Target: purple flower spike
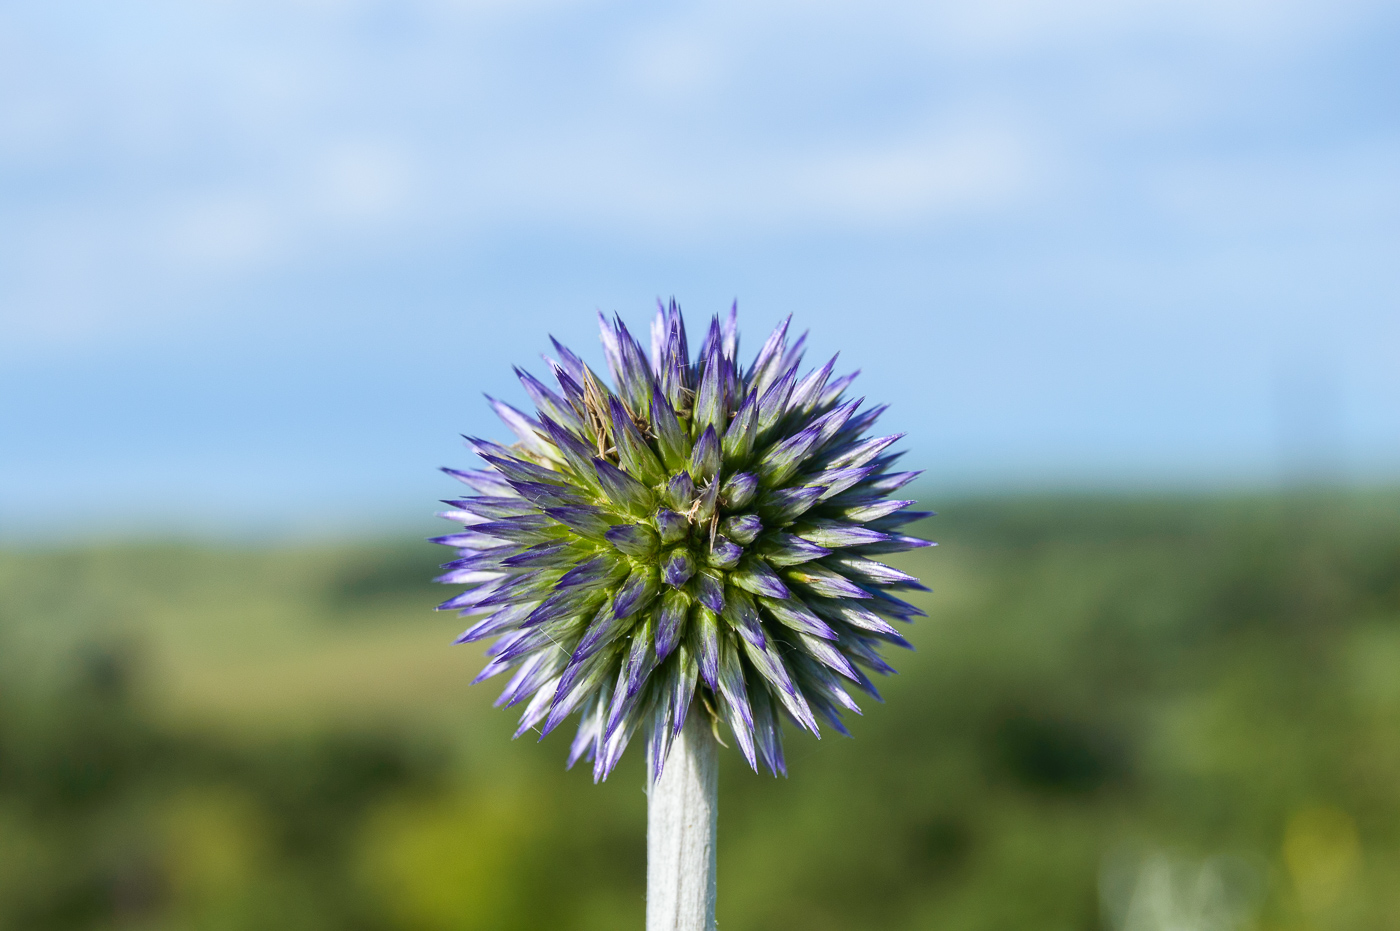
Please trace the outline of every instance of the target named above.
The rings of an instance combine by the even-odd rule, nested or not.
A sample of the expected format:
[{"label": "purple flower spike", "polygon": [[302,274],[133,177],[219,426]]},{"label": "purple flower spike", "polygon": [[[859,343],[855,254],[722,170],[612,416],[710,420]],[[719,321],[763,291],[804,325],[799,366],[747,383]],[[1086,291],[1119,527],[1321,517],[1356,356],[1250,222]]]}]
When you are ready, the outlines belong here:
[{"label": "purple flower spike", "polygon": [[516,368],[533,412],[487,397],[505,427],[501,443],[469,437],[468,444],[486,463],[478,470],[443,469],[476,494],[445,500],[458,530],[433,540],[456,550],[437,581],[465,587],[440,607],[472,618],[456,642],[491,641],[479,681],[509,672],[498,705],[523,707],[518,732],[549,733],[577,711],[581,718],[567,761],[589,760],[596,779],[607,778],[635,733],[645,743],[648,773],[655,780],[689,714],[704,715],[728,727],[747,763],[785,774],[781,719],[818,735],[818,720],[845,735],[841,714],[860,711],[846,689],[854,687],[878,698],[870,675],[893,673],[879,651],[909,644],[897,627],[921,616],[918,579],[886,556],[932,545],[904,532],[928,514],[893,496],[920,473],[892,471],[898,435],[866,437],[885,408],[845,396],[856,376],[837,373],[834,359],[813,370],[803,364],[804,337],[789,339],[789,320],[781,322],[747,365],[739,363],[736,311],[712,320],[694,352],[678,305],[660,306],[645,350],[619,318],[598,320],[609,383],[557,340],[547,361],[557,389]]},{"label": "purple flower spike", "polygon": [[662,577],[666,584],[674,588],[678,589],[691,579],[696,573],[696,563],[694,557],[689,550],[683,547],[678,547],[670,552],[666,557],[662,567]]},{"label": "purple flower spike", "polygon": [[690,521],[679,513],[663,507],[656,513],[654,520],[662,543],[669,544],[683,540],[690,534]]},{"label": "purple flower spike", "polygon": [[698,483],[706,483],[715,477],[719,471],[721,460],[720,445],[713,426],[707,426],[697,441],[690,457],[689,470],[692,479]]},{"label": "purple flower spike", "polygon": [[763,529],[762,522],[758,516],[753,514],[741,514],[728,516],[719,526],[719,531],[727,537],[743,547],[752,543]]},{"label": "purple flower spike", "polygon": [[688,472],[682,471],[671,478],[664,492],[664,496],[672,509],[683,514],[689,514],[691,508],[694,503],[696,494],[696,487]]},{"label": "purple flower spike", "polygon": [[715,570],[707,569],[701,571],[694,577],[693,586],[696,599],[703,605],[717,614],[723,610],[724,604],[724,586],[722,577]]},{"label": "purple flower spike", "polygon": [[662,595],[660,605],[657,611],[657,621],[655,639],[655,651],[658,662],[666,659],[678,646],[690,608],[690,602],[687,596],[678,591],[669,591]]},{"label": "purple flower spike", "polygon": [[741,472],[727,476],[720,489],[720,504],[727,509],[736,511],[745,508],[753,499],[758,487],[758,477],[751,473]]},{"label": "purple flower spike", "polygon": [[647,558],[655,552],[660,542],[659,535],[648,526],[637,524],[624,524],[610,528],[605,534],[605,538],[619,550],[631,556],[642,558]]},{"label": "purple flower spike", "polygon": [[744,547],[720,534],[711,546],[708,558],[709,565],[716,568],[725,569],[732,569],[737,565],[744,552]]}]

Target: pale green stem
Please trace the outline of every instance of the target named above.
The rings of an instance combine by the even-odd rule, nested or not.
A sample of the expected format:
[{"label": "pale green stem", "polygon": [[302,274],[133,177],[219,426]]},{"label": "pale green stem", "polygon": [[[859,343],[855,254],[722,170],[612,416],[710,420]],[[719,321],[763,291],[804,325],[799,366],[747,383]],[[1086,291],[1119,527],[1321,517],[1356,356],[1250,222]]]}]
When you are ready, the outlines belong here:
[{"label": "pale green stem", "polygon": [[710,728],[709,717],[702,708],[692,707],[682,730],[671,749],[661,778],[648,786],[648,851],[646,931],[715,931],[717,794],[717,744]]}]

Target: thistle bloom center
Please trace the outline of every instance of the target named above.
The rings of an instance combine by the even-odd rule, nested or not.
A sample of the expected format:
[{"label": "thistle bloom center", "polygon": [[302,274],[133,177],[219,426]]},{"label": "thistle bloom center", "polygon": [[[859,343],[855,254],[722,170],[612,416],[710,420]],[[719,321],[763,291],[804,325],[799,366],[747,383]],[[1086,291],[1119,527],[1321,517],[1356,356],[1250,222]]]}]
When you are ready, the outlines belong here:
[{"label": "thistle bloom center", "polygon": [[892,672],[877,651],[884,644],[909,645],[893,625],[923,613],[891,592],[920,586],[915,578],[876,559],[878,555],[929,545],[896,529],[924,515],[889,497],[919,473],[892,471],[895,436],[865,437],[882,410],[843,397],[855,375],[832,379],[835,361],[802,375],[802,337],[788,346],[786,321],[769,337],[748,369],[740,370],[735,312],[713,321],[693,361],[681,312],[672,302],[653,321],[650,359],[620,320],[599,320],[612,387],[557,341],[557,359],[548,359],[559,391],[516,369],[537,410],[534,417],[487,397],[519,441],[510,447],[469,438],[485,470],[446,470],[479,493],[449,503],[441,516],[463,523],[463,531],[434,539],[460,551],[439,581],[471,586],[441,606],[477,618],[458,642],[494,638],[480,680],[514,670],[498,704],[526,704],[517,735],[538,727],[544,736],[577,710],[582,718],[568,760],[593,759],[595,780],[607,777],[638,727],[646,727],[649,771],[656,777],[697,696],[702,710],[728,725],[750,765],[784,772],[780,719],[819,736],[818,717],[842,733],[841,710],[860,712],[847,687],[879,696],[866,672]]}]

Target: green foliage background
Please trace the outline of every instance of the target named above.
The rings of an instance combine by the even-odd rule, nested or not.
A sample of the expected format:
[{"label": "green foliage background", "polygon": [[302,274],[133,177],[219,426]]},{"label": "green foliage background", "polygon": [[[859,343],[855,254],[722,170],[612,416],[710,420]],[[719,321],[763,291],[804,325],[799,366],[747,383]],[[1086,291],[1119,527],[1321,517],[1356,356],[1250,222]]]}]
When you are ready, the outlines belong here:
[{"label": "green foliage background", "polygon": [[[729,751],[721,774],[720,925],[725,931],[857,929],[1380,929],[1400,926],[1400,495],[1373,493],[1271,497],[1060,498],[954,501],[923,531],[943,544],[901,562],[934,588],[885,696],[852,725],[857,739],[788,737],[790,779],[755,776]],[[561,768],[568,739],[510,741],[515,715],[490,708],[498,687],[466,687],[481,663],[477,647],[450,647],[457,620],[428,610],[445,594],[424,582],[442,556],[425,543],[267,549],[175,544],[15,550],[0,555],[0,929],[186,929],[190,931],[640,929],[643,911],[645,802],[637,753],[603,786]]]}]

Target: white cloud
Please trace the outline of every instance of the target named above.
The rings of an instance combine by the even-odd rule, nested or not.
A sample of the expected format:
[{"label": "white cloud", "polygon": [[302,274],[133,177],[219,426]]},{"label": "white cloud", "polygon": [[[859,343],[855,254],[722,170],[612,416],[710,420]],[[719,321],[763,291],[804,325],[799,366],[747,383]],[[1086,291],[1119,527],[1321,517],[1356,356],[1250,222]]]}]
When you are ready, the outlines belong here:
[{"label": "white cloud", "polygon": [[371,142],[354,142],[332,145],[317,159],[313,174],[314,205],[326,217],[333,221],[342,220],[361,223],[370,223],[394,218],[409,209],[413,191],[413,174],[408,157],[395,145]]},{"label": "white cloud", "polygon": [[1323,234],[1334,243],[1359,236],[1400,235],[1400,181],[1395,166],[1400,163],[1400,137],[1359,146],[1342,146],[1324,153],[1265,153],[1247,157],[1186,158],[1168,165],[1147,177],[1147,193],[1151,203],[1162,213],[1205,234],[1257,235],[1263,232],[1292,239]]},{"label": "white cloud", "polygon": [[[1048,204],[1098,204],[1144,188],[1149,206],[1165,213],[1208,215],[1217,201],[1266,218],[1281,210],[1255,166],[1276,157],[1244,155],[1221,177],[1201,127],[1224,126],[1261,90],[1221,93],[1222,77],[1264,45],[1278,55],[1365,17],[1365,0],[1123,0],[986,0],[976,3],[729,3],[626,14],[605,4],[550,0],[509,5],[487,0],[305,0],[293,5],[227,2],[195,13],[151,0],[138,34],[84,36],[95,54],[76,56],[53,44],[54,28],[0,46],[24,52],[0,66],[7,97],[0,116],[0,158],[26,167],[25,185],[0,186],[0,236],[39,256],[0,282],[0,302],[10,308],[83,307],[90,320],[120,326],[165,304],[152,296],[205,289],[308,259],[332,263],[395,243],[530,230],[663,246],[748,242],[756,249],[815,229],[832,236],[902,233],[931,225],[1025,217]],[[1366,191],[1340,179],[1346,167],[1303,153],[1281,179],[1295,225],[1340,209],[1365,212]],[[1178,50],[1158,61],[1131,54],[1135,42],[1166,36]],[[386,38],[376,16],[400,22],[398,38]],[[1153,134],[1169,134],[1177,148],[1157,147]]]},{"label": "white cloud", "polygon": [[1010,133],[971,129],[906,143],[896,143],[813,157],[794,173],[793,203],[785,205],[789,214],[800,215],[809,211],[830,222],[880,226],[938,220],[957,215],[977,214],[1004,208],[1031,192],[1033,160],[1027,146]]},{"label": "white cloud", "polygon": [[674,24],[659,30],[647,30],[634,37],[621,54],[621,70],[625,84],[643,96],[664,101],[687,101],[716,90],[730,64],[721,50],[723,46],[716,36],[699,33],[687,28],[688,23]]},{"label": "white cloud", "polygon": [[921,21],[932,37],[945,47],[958,49],[962,54],[1021,55],[1053,49],[1071,50],[1099,47],[1131,39],[1221,43],[1232,45],[1238,53],[1288,48],[1302,42],[1316,42],[1327,31],[1346,27],[1383,5],[1383,0],[1337,0],[1331,4],[1313,0],[979,0],[972,2],[897,5]]},{"label": "white cloud", "polygon": [[277,213],[258,193],[229,192],[204,194],[174,209],[167,227],[169,237],[162,243],[153,243],[155,255],[146,257],[162,264],[180,266],[185,273],[211,272],[222,275],[242,271],[267,261],[284,237]]}]

